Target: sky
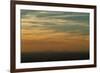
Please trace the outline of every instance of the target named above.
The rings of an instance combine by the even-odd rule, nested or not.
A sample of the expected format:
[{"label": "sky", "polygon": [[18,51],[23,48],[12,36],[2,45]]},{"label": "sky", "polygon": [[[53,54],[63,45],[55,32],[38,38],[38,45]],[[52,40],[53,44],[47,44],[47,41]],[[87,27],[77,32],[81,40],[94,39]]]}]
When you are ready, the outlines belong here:
[{"label": "sky", "polygon": [[21,10],[21,44],[22,44],[21,48],[22,52],[26,53],[33,52],[66,52],[88,52],[89,48],[89,13],[85,13],[71,12],[52,11],[47,11],[31,10]]}]

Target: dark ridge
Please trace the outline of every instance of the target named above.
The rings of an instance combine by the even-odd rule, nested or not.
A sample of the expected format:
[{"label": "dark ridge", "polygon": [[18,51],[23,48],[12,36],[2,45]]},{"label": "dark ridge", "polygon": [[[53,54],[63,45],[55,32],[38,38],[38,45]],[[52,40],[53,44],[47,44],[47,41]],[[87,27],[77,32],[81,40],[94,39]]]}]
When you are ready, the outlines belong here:
[{"label": "dark ridge", "polygon": [[89,53],[87,52],[81,53],[83,52],[37,52],[39,53],[34,52],[32,53],[22,53],[21,56],[21,61],[22,63],[29,62],[42,62],[55,61],[64,61],[67,60],[65,61],[72,60],[82,60],[89,59]]}]

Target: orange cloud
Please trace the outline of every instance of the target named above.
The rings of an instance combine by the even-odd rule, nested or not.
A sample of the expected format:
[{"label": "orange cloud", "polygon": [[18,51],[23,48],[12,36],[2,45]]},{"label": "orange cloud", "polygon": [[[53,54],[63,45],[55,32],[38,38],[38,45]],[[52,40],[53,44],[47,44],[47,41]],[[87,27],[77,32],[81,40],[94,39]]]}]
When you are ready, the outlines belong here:
[{"label": "orange cloud", "polygon": [[64,51],[69,52],[85,52],[89,50],[89,40],[86,40],[78,38],[76,39],[72,39],[64,41],[61,39],[51,41],[47,40],[42,40],[44,41],[39,40],[41,41],[37,40],[39,41],[31,40],[22,40],[22,52],[47,52],[45,51],[49,52],[47,51],[51,52],[49,51],[53,52],[51,51],[55,52],[59,52],[63,51],[66,52]]},{"label": "orange cloud", "polygon": [[[34,17],[26,18],[22,18],[21,21],[21,28],[22,26],[21,33],[21,43],[22,47],[21,45],[22,52],[49,52],[47,51],[51,52],[49,51],[53,52],[51,51],[56,52],[54,51],[59,52],[63,51],[66,52],[64,51],[69,52],[85,52],[89,50],[89,35],[82,35],[78,32],[80,31],[75,29],[75,31],[78,31],[73,33],[69,32],[62,32],[64,31],[60,32],[62,31],[57,32],[53,29],[48,29],[40,26],[46,26],[41,23],[51,23],[51,24],[53,23],[55,25],[69,25],[71,24],[70,28],[71,27],[73,27],[72,25],[80,25],[79,27],[81,30],[80,26],[86,26],[88,28],[87,26],[88,26],[88,24],[86,25],[83,21],[83,23],[80,21],[77,22],[77,21],[65,19],[57,19],[53,18],[51,19],[41,18],[33,16]],[[25,27],[29,27],[28,26],[30,27],[27,29],[23,28]],[[38,27],[33,26],[31,25],[35,25]]]}]

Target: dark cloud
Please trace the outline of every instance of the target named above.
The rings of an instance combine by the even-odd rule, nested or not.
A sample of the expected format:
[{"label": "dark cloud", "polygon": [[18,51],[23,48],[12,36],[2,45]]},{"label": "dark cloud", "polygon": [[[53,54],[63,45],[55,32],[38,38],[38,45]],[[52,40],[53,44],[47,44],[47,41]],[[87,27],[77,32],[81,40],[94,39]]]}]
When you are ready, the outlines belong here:
[{"label": "dark cloud", "polygon": [[[21,15],[22,19],[28,19],[34,17],[34,19],[33,19],[34,21],[28,21],[21,24],[27,23],[27,25],[22,26],[22,28],[27,29],[31,29],[38,28],[38,27],[45,30],[47,29],[51,29],[57,32],[66,32],[75,33],[79,32],[77,33],[84,35],[89,35],[89,13],[85,13],[71,12],[62,12],[58,11],[60,12],[56,11],[44,11],[30,10],[21,10]],[[35,17],[37,19],[35,22]],[[40,21],[44,20],[43,21],[43,22]],[[63,22],[61,21],[64,20]],[[68,21],[70,22],[67,22]],[[61,25],[58,25],[59,24]],[[40,25],[42,26],[39,26]]]}]

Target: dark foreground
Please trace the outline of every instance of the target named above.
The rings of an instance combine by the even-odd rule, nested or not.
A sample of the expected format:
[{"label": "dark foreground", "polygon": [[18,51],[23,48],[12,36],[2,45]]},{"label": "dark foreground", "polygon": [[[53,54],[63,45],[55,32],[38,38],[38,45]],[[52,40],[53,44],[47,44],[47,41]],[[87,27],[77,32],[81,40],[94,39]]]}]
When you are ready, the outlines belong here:
[{"label": "dark foreground", "polygon": [[83,53],[77,52],[78,53],[73,52],[75,53],[70,52],[72,53],[66,52],[50,52],[52,53],[48,52],[50,53],[44,52],[42,53],[22,53],[21,56],[21,61],[22,63],[29,62],[41,62],[54,61],[59,61],[72,60],[82,60],[89,59],[89,53]]}]

